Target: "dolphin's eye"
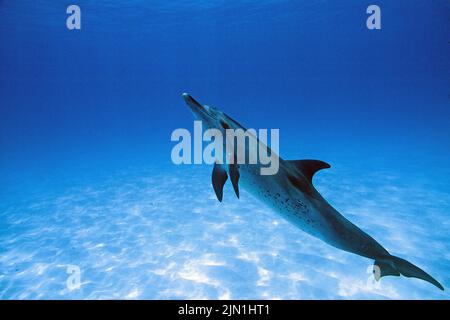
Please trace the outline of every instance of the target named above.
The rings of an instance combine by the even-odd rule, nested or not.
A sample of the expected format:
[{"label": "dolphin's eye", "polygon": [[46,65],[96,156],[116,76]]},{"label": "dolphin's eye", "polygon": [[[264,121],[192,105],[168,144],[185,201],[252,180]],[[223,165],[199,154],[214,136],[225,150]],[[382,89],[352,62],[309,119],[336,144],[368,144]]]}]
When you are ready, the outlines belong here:
[{"label": "dolphin's eye", "polygon": [[225,129],[230,129],[230,127],[227,123],[222,120],[220,120],[220,122],[221,126]]}]

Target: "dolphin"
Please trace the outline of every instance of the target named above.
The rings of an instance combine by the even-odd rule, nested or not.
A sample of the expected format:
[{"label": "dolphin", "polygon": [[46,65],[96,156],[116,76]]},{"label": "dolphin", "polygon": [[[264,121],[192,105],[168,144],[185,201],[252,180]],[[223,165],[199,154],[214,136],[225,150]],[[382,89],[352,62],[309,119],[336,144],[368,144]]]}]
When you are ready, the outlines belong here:
[{"label": "dolphin", "polygon": [[[307,233],[319,239],[336,248],[374,260],[373,272],[376,280],[388,275],[418,278],[428,282],[443,290],[445,289],[438,281],[421,269],[408,261],[390,254],[386,249],[373,238],[347,219],[328,203],[315,188],[312,182],[314,174],[320,170],[331,167],[328,163],[318,160],[284,160],[276,154],[279,161],[279,171],[273,175],[261,175],[259,169],[262,165],[261,163],[251,164],[240,164],[222,161],[223,165],[215,162],[212,174],[212,185],[218,200],[222,202],[223,192],[223,187],[229,176],[238,199],[239,197],[239,187],[242,186],[288,221]],[[195,116],[207,128],[220,130],[224,136],[227,129],[239,129],[246,130],[243,126],[221,111],[214,107],[201,104],[188,94],[183,92],[183,99]],[[250,153],[255,150],[245,150]],[[247,149],[247,144],[243,147]]]}]

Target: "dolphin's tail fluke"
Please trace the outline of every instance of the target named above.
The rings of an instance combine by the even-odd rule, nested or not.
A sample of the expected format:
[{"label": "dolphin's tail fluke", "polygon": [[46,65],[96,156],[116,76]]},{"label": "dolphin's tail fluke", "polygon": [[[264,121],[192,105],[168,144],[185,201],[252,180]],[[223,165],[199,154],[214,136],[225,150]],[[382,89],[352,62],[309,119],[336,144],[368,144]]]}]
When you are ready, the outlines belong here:
[{"label": "dolphin's tail fluke", "polygon": [[427,273],[418,267],[411,263],[401,258],[392,255],[388,255],[375,260],[374,267],[374,273],[377,280],[381,277],[389,275],[400,276],[400,274],[406,277],[412,277],[424,280],[434,285],[440,289],[444,291],[444,287],[435,279]]}]

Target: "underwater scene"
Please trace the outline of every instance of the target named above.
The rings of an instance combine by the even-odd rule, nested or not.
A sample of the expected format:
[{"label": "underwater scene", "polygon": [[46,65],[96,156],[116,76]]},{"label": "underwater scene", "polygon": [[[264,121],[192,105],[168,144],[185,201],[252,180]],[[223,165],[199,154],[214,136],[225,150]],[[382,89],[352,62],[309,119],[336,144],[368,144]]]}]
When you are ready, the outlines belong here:
[{"label": "underwater scene", "polygon": [[[450,5],[448,1],[404,0],[393,1],[213,0],[61,0],[0,0],[0,299],[428,299],[449,299],[450,277]],[[210,128],[225,138],[228,131],[251,128],[273,150],[267,153],[275,171],[264,176],[262,164],[233,163],[239,150],[226,149],[224,163],[204,158],[209,141],[203,134]],[[267,129],[268,139],[264,140],[260,129]],[[246,144],[244,148],[249,153],[257,154]]]}]

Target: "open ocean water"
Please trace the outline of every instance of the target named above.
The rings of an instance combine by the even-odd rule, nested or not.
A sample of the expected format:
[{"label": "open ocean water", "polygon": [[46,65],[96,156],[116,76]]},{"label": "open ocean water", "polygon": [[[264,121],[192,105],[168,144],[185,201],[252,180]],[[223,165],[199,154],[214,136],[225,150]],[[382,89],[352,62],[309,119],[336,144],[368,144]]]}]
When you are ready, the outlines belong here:
[{"label": "open ocean water", "polygon": [[[382,30],[368,30],[366,25],[368,1],[291,1],[285,0],[245,1],[80,0],[64,1],[0,0],[0,299],[384,299],[450,299],[450,88],[449,1],[376,1],[382,12]],[[280,128],[280,155],[285,159],[320,158],[333,166],[315,176],[315,186],[336,209],[380,242],[387,250],[420,266],[443,284],[444,292],[423,281],[401,277],[384,277],[378,286],[372,283],[368,270],[373,261],[335,249],[293,227],[244,190],[238,201],[229,183],[225,186],[223,203],[217,202],[211,184],[210,165],[175,166],[171,161],[171,132],[177,128],[193,129],[193,117],[180,95],[187,91],[203,103],[216,106],[248,128]],[[72,3],[81,7],[81,30],[66,29],[67,9]],[[80,285],[70,286],[75,272]]]}]

